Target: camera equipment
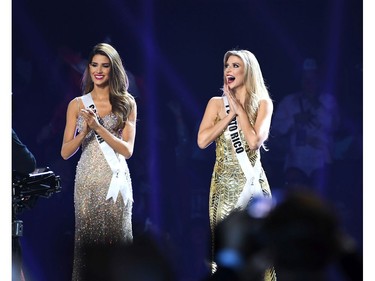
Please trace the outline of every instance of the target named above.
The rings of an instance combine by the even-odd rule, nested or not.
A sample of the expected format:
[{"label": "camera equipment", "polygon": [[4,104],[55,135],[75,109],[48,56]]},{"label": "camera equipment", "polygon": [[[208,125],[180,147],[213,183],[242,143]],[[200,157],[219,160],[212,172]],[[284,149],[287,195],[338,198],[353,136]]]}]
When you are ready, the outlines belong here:
[{"label": "camera equipment", "polygon": [[38,169],[30,174],[21,174],[15,171],[12,174],[12,205],[13,209],[12,218],[12,235],[17,237],[22,236],[23,230],[23,225],[22,221],[17,219],[17,215],[21,213],[24,208],[28,208],[29,209],[34,206],[38,197],[49,198],[53,194],[61,191],[61,184],[60,176],[57,175],[47,167],[46,168]]}]

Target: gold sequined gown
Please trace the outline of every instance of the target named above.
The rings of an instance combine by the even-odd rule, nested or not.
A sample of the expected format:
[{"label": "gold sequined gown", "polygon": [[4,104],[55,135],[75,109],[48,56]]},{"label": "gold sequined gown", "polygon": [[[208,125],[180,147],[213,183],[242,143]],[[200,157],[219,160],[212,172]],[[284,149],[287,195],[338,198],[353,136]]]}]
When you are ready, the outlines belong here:
[{"label": "gold sequined gown", "polygon": [[[125,204],[120,193],[115,204],[112,198],[105,200],[112,176],[112,172],[102,152],[92,130],[85,138],[82,144],[82,152],[76,168],[74,196],[75,216],[75,234],[74,257],[72,281],[77,281],[82,280],[82,271],[84,271],[86,266],[84,249],[87,245],[119,243],[123,243],[132,242],[133,238],[131,217],[132,215],[132,199]],[[121,136],[120,132],[116,133],[113,130],[116,122],[116,118],[114,114],[110,114],[102,118],[102,125],[113,134],[120,138]],[[78,131],[82,130],[83,120],[80,116],[78,119]],[[126,178],[131,186],[131,180],[128,167],[126,167]]]},{"label": "gold sequined gown", "polygon": [[[239,197],[246,182],[246,178],[237,159],[229,133],[226,129],[216,140],[216,160],[213,171],[211,182],[209,200],[209,214],[212,239],[212,255],[214,258],[214,245],[215,241],[214,232],[214,227],[222,220],[228,216],[231,211],[233,211]],[[241,130],[240,132],[241,140],[247,153],[247,154],[253,166],[255,162],[260,156],[260,150],[250,150]],[[262,167],[261,169],[259,179],[264,196],[271,197],[271,193],[267,177]],[[264,280],[269,281],[274,281],[276,278],[274,270],[272,269],[266,271]],[[216,264],[213,260],[213,273],[215,270]]]}]

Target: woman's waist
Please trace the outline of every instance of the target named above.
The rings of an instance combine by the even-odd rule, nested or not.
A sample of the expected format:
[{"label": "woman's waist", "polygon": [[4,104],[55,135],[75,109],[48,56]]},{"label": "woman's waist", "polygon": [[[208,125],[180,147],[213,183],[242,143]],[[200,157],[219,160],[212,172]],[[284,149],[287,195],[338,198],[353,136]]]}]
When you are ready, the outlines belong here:
[{"label": "woman's waist", "polygon": [[220,162],[225,163],[229,165],[238,165],[239,160],[238,159],[243,157],[243,152],[245,156],[244,158],[250,159],[248,160],[254,165],[255,162],[259,159],[260,159],[260,155],[257,150],[253,150],[247,149],[249,150],[239,153],[238,153],[232,149],[223,149],[219,147],[217,147],[216,152],[216,160]]}]

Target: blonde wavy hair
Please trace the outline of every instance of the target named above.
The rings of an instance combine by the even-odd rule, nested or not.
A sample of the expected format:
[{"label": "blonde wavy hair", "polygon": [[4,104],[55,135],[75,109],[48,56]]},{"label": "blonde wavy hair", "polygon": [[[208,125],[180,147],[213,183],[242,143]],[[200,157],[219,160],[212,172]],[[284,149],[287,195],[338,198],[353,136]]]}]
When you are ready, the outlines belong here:
[{"label": "blonde wavy hair", "polygon": [[[224,58],[224,70],[228,59],[231,56],[237,56],[243,61],[245,70],[245,79],[244,83],[248,97],[245,102],[245,110],[249,117],[251,124],[254,125],[256,119],[259,106],[261,100],[266,99],[270,99],[269,93],[264,81],[260,66],[254,54],[247,50],[230,50],[225,53]],[[224,75],[224,85],[226,82],[225,73]]]}]

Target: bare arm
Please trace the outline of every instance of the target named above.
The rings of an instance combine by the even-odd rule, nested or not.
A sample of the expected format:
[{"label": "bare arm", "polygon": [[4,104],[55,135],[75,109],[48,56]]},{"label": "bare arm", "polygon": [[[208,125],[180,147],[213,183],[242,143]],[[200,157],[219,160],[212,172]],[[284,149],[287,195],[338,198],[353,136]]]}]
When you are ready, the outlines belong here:
[{"label": "bare arm", "polygon": [[135,102],[133,108],[133,109],[129,116],[122,133],[122,140],[116,137],[101,125],[98,126],[95,130],[106,142],[110,146],[117,152],[125,157],[125,159],[129,159],[133,153],[135,141],[136,129],[137,107]]},{"label": "bare arm", "polygon": [[271,124],[271,120],[273,109],[273,105],[272,100],[268,99],[263,99],[265,100],[261,100],[259,108],[258,113],[254,126],[252,126],[250,122],[246,113],[244,112],[238,115],[238,121],[243,132],[247,142],[250,148],[254,150],[259,148],[267,139],[269,135],[270,126]]},{"label": "bare arm", "polygon": [[228,115],[215,124],[215,119],[219,116],[221,112],[225,113],[224,108],[223,102],[221,97],[212,97],[208,103],[203,117],[199,128],[197,141],[199,148],[203,149],[209,146],[216,138],[220,136],[226,128],[229,123],[233,118],[234,114],[230,112]]},{"label": "bare arm", "polygon": [[86,121],[89,127],[102,137],[105,142],[114,150],[128,159],[132,156],[134,148],[135,141],[136,129],[137,107],[135,101],[134,103],[133,109],[130,114],[126,123],[123,129],[122,136],[122,140],[115,136],[99,123],[94,112],[90,109],[82,109],[81,113],[83,117]]},{"label": "bare arm", "polygon": [[268,137],[270,128],[271,121],[273,110],[273,104],[271,99],[264,99],[260,101],[260,103],[256,120],[254,126],[251,125],[249,118],[246,112],[243,107],[240,103],[226,85],[225,95],[227,96],[230,108],[230,112],[237,115],[237,120],[243,132],[250,149],[255,150],[259,148]]},{"label": "bare arm", "polygon": [[71,101],[68,105],[66,116],[66,122],[63,139],[63,142],[61,150],[61,155],[64,160],[68,159],[76,153],[80,146],[85,136],[88,132],[87,125],[80,133],[76,135],[76,130],[77,120],[79,112],[79,106],[80,108],[79,102],[77,98],[76,98]]}]

